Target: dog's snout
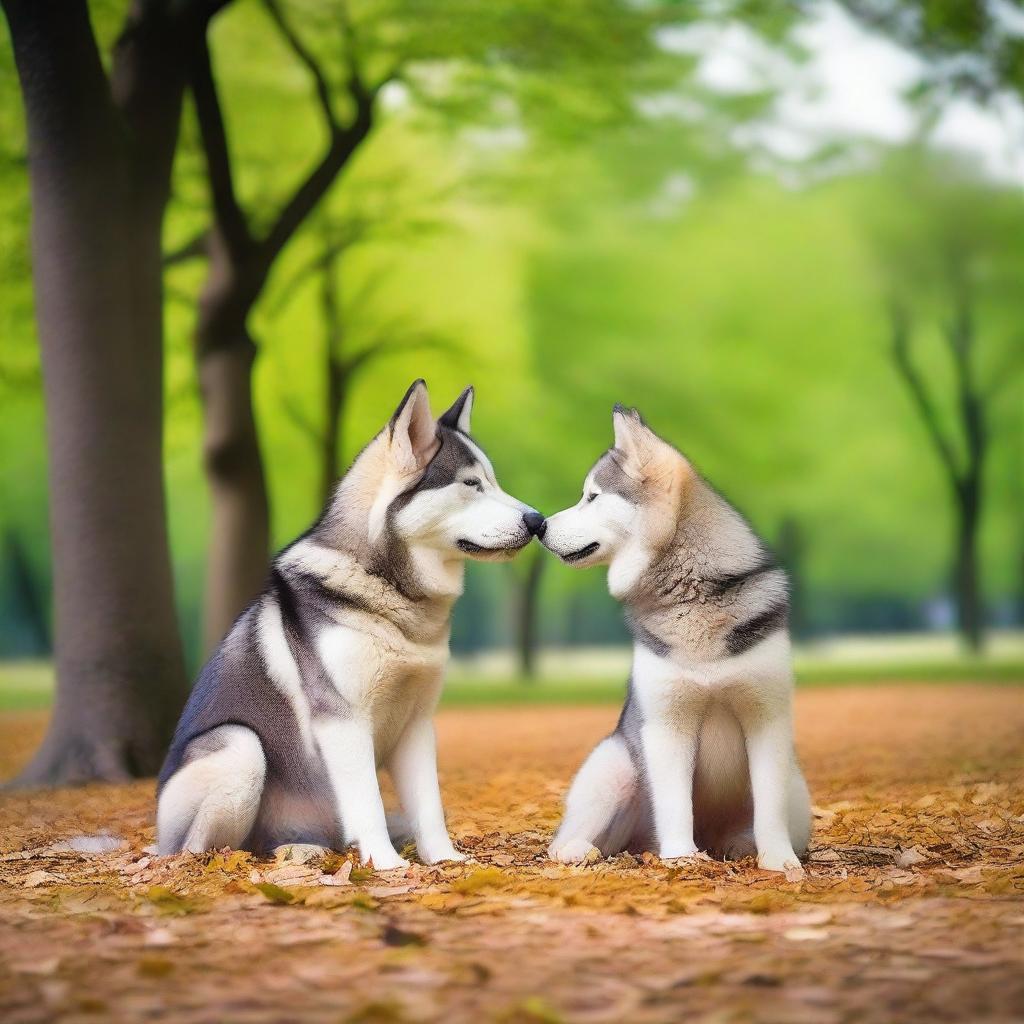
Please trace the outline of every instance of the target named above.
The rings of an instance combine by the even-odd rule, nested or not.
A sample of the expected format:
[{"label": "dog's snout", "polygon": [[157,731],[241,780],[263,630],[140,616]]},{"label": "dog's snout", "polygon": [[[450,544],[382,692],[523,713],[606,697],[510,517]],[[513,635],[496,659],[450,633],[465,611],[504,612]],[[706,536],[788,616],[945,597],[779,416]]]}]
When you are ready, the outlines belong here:
[{"label": "dog's snout", "polygon": [[541,513],[533,510],[525,513],[523,517],[525,525],[530,533],[537,536],[539,538],[543,536],[546,526],[546,519]]}]

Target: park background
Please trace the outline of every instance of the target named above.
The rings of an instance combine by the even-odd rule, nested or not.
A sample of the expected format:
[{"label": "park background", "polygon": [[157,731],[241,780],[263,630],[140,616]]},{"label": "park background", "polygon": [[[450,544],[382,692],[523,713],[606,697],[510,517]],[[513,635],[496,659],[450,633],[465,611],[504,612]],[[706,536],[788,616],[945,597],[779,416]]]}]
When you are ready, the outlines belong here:
[{"label": "park background", "polygon": [[[377,1022],[826,1024],[1024,1020],[1024,792],[1021,785],[1024,657],[1024,8],[1015,0],[659,1],[630,0],[0,0],[0,624],[0,1019],[16,1024],[106,1020]],[[336,477],[422,375],[438,413],[470,382],[478,389],[472,425],[507,490],[549,513],[577,501],[585,471],[610,443],[612,403],[634,404],[749,517],[791,571],[798,685],[793,705],[796,747],[815,805],[812,841],[802,870],[762,872],[755,859],[662,861],[648,849],[562,866],[546,855],[573,773],[616,721],[629,662],[628,638],[601,571],[571,572],[534,544],[510,565],[470,565],[452,631],[453,662],[436,726],[447,826],[469,863],[449,863],[378,872],[352,852],[289,845],[264,858],[240,850],[155,856],[154,778],[198,665],[265,577],[269,555],[308,527]]]},{"label": "park background", "polygon": [[[438,412],[468,382],[477,387],[474,427],[508,490],[549,513],[576,501],[585,470],[610,442],[612,403],[633,403],[745,513],[791,571],[801,676],[809,681],[860,677],[1018,677],[1024,664],[1024,334],[1020,283],[1024,262],[1024,116],[1021,111],[1024,14],[1007,0],[912,4],[901,14],[872,4],[500,5],[496,6],[232,2],[211,22],[207,103],[223,133],[201,131],[195,88],[186,90],[163,232],[163,461],[177,624],[190,677],[235,610],[221,552],[235,543],[250,567],[235,593],[259,586],[266,558],[309,526],[331,482],[384,421],[411,379],[426,377]],[[54,638],[44,398],[34,314],[26,128],[11,45],[5,35],[0,48],[0,652],[0,700],[11,706],[48,703]],[[574,573],[534,546],[511,566],[471,565],[452,631],[454,695],[522,697],[563,694],[575,679],[608,698],[621,692],[628,636],[600,571]],[[223,238],[261,239],[311,182],[319,192],[265,264],[242,246],[225,259]],[[200,381],[224,372],[217,359],[234,360],[231,387],[251,388],[253,425],[201,397]],[[89,5],[102,57],[109,67],[125,13],[119,3]],[[332,161],[333,139],[359,124],[352,152]]]}]

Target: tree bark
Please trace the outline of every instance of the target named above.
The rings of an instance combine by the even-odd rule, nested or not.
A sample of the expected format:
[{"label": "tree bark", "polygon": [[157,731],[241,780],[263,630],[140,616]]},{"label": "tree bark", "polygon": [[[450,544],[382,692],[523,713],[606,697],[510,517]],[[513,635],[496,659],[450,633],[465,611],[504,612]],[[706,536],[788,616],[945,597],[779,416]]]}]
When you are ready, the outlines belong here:
[{"label": "tree bark", "polygon": [[518,600],[516,622],[516,643],[520,675],[528,681],[536,678],[536,659],[538,643],[537,624],[540,586],[547,559],[539,549],[532,553],[525,577],[521,583]]},{"label": "tree bark", "polygon": [[162,465],[162,326],[161,229],[185,79],[179,59],[192,26],[169,22],[159,4],[133,4],[116,51],[110,83],[104,74],[84,0],[4,0],[26,111],[32,203],[33,274],[44,383],[54,587],[57,693],[49,731],[38,753],[15,782],[28,785],[124,779],[157,771],[186,694],[186,681],[173,597]]},{"label": "tree bark", "polygon": [[247,328],[247,319],[260,284],[234,265],[218,231],[211,233],[209,273],[200,300],[195,342],[199,384],[203,409],[203,445],[204,467],[210,494],[211,514],[204,594],[203,639],[205,652],[212,651],[226,634],[238,615],[264,586],[270,542],[269,501],[252,400],[251,377],[257,350]]},{"label": "tree bark", "polygon": [[977,479],[969,478],[957,487],[957,517],[955,557],[953,577],[953,589],[956,603],[958,626],[965,642],[972,651],[980,651],[983,644],[983,613],[979,575],[978,540],[981,506],[981,491]]}]

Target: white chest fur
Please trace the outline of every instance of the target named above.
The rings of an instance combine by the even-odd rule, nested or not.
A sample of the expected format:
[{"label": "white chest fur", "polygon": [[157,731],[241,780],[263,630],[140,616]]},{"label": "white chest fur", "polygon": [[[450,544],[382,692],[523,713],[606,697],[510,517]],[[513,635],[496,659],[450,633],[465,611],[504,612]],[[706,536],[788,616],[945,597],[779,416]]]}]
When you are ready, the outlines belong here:
[{"label": "white chest fur", "polygon": [[338,694],[352,709],[354,715],[370,724],[378,759],[385,757],[412,716],[418,712],[431,710],[438,699],[448,652],[447,638],[431,645],[405,641],[396,645],[384,643],[380,638],[353,627],[338,624],[324,629],[317,639],[319,657]]},{"label": "white chest fur", "polygon": [[664,720],[691,720],[695,709],[719,702],[732,705],[754,701],[771,705],[788,703],[792,688],[791,654],[788,636],[781,631],[738,657],[702,662],[683,662],[670,655],[660,656],[641,644],[635,644],[632,675],[634,695],[645,718],[658,717]]}]

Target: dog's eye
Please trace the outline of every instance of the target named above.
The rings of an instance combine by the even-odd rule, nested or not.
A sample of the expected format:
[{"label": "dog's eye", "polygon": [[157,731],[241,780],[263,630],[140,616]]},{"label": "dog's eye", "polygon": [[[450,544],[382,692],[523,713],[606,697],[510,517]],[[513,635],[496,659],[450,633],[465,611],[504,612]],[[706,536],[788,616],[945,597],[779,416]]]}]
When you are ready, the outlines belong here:
[{"label": "dog's eye", "polygon": [[598,492],[590,492],[587,496],[586,500],[588,504],[592,502],[598,497]]},{"label": "dog's eye", "polygon": [[483,490],[480,479],[476,478],[465,478],[463,481],[464,485],[475,488],[481,491]]}]

